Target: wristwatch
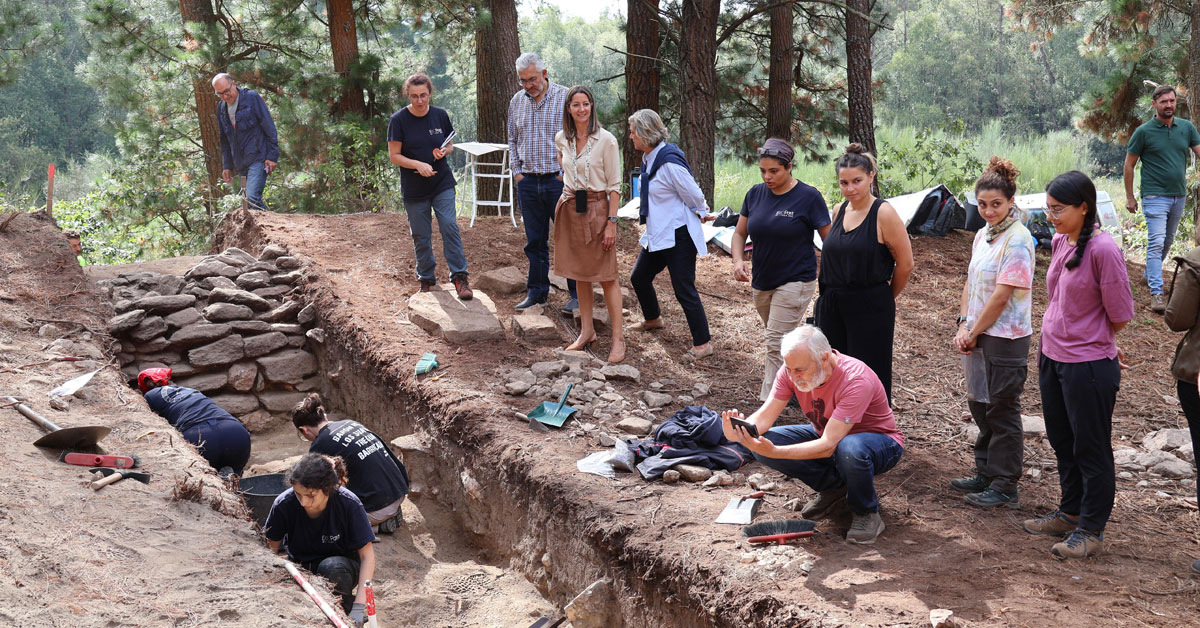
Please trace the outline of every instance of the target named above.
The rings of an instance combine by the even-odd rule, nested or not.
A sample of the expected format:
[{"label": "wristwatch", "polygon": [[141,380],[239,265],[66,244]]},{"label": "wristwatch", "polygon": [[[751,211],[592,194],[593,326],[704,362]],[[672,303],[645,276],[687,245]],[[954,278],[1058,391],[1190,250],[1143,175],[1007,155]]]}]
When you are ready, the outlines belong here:
[{"label": "wristwatch", "polygon": [[958,316],[956,320],[956,325],[961,325],[967,321],[967,317],[963,316]]},{"label": "wristwatch", "polygon": [[616,223],[618,222],[618,218],[614,216],[608,216],[607,220],[612,223]]}]

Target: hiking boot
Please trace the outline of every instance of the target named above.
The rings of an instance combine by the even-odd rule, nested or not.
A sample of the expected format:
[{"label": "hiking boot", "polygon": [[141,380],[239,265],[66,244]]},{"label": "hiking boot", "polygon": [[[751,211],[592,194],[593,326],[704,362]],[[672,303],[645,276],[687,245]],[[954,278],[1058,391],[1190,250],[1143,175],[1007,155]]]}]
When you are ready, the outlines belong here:
[{"label": "hiking boot", "polygon": [[1165,312],[1166,306],[1166,301],[1163,294],[1152,294],[1150,298],[1150,308],[1153,312],[1161,314]]},{"label": "hiking boot", "polygon": [[1191,565],[1191,570],[1195,573],[1200,574],[1200,559],[1194,561]]},{"label": "hiking boot", "polygon": [[452,278],[452,282],[457,292],[457,295],[460,300],[471,300],[473,297],[473,293],[469,286],[469,282],[466,275],[459,275]]},{"label": "hiking boot", "polygon": [[817,519],[826,515],[836,506],[844,502],[847,492],[847,488],[843,485],[841,487],[820,492],[817,496],[806,503],[801,510],[801,516],[805,519]]},{"label": "hiking boot", "polygon": [[378,526],[379,533],[389,535],[394,533],[402,523],[401,515],[399,514],[381,522]]},{"label": "hiking boot", "polygon": [[1025,520],[1022,526],[1025,531],[1031,534],[1050,536],[1064,536],[1073,532],[1077,528],[1078,518],[1071,518],[1057,509],[1052,512],[1039,518]]},{"label": "hiking boot", "polygon": [[1097,534],[1081,529],[1073,531],[1067,539],[1054,545],[1051,550],[1052,554],[1059,559],[1078,558],[1083,558],[1101,553],[1103,549],[1103,533]]},{"label": "hiking boot", "polygon": [[419,292],[430,292],[437,282],[431,280],[427,280],[421,279],[419,282]]},{"label": "hiking boot", "polygon": [[973,477],[952,479],[949,484],[955,490],[965,493],[978,493],[988,489],[989,482],[980,475],[976,473]]},{"label": "hiking boot", "polygon": [[998,507],[1019,508],[1019,496],[1017,492],[1009,493],[1004,493],[987,487],[984,491],[966,494],[963,500],[968,504],[983,508],[994,508]]},{"label": "hiking boot", "polygon": [[873,544],[885,527],[883,522],[878,512],[863,514],[854,514],[851,526],[846,536],[846,542],[863,545]]}]

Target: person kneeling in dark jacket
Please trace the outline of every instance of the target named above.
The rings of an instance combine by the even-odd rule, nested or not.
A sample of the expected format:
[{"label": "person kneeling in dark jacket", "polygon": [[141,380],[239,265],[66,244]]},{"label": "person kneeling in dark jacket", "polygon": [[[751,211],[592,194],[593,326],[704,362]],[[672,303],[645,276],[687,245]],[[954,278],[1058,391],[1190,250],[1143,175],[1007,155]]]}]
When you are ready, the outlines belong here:
[{"label": "person kneeling in dark jacket", "polygon": [[353,420],[329,421],[318,394],[311,393],[293,409],[293,422],[303,440],[311,441],[309,452],[341,457],[346,464],[349,480],[347,488],[361,500],[372,526],[379,526],[378,532],[391,535],[402,522],[401,506],[409,487],[409,478],[403,463],[392,453],[386,442],[363,425]]},{"label": "person kneeling in dark jacket", "polygon": [[195,389],[175,385],[171,380],[172,371],[168,368],[144,369],[138,376],[138,385],[151,409],[164,418],[181,433],[186,440],[196,446],[200,454],[227,480],[231,475],[240,477],[249,459],[251,448],[250,435],[242,423],[203,394]]}]

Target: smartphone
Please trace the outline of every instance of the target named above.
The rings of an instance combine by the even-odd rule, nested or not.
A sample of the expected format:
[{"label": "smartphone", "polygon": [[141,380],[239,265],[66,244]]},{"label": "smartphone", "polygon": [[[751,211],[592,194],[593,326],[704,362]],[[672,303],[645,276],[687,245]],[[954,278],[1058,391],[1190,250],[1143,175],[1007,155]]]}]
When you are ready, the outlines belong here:
[{"label": "smartphone", "polygon": [[744,420],[733,417],[730,417],[730,422],[734,425],[741,427],[754,438],[759,438],[759,433],[755,425]]}]

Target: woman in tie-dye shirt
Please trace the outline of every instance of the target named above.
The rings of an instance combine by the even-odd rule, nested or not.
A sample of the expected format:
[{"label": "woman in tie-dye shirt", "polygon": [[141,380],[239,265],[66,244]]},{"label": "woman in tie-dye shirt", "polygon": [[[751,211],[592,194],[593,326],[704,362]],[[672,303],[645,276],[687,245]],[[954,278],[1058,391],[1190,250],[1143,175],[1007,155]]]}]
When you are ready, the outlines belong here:
[{"label": "woman in tie-dye shirt", "polygon": [[1018,483],[1023,467],[1023,433],[1019,401],[1027,375],[1027,360],[1032,333],[1031,316],[1031,290],[1034,273],[1034,241],[1028,229],[1021,223],[1014,199],[1019,172],[1010,161],[994,157],[977,183],[975,191],[980,214],[988,224],[975,237],[967,278],[962,292],[957,332],[953,340],[954,347],[961,353],[982,352],[986,364],[987,402],[968,400],[970,411],[980,430],[974,446],[976,466],[974,476],[951,480],[952,488],[965,493],[965,502],[976,507],[1018,507]]}]

